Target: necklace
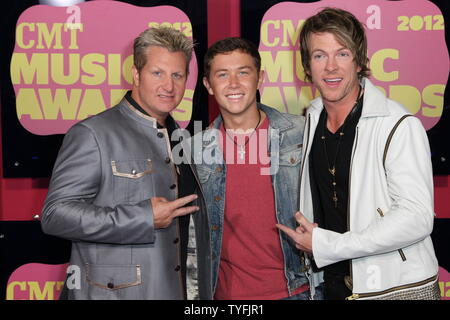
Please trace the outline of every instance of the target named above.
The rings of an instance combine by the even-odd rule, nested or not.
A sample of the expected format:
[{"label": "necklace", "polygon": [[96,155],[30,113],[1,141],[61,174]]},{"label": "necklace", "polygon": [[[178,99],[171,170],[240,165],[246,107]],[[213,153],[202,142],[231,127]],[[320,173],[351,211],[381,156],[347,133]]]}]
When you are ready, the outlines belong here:
[{"label": "necklace", "polygon": [[257,125],[255,127],[251,133],[247,138],[246,136],[246,140],[244,144],[238,144],[233,137],[230,136],[227,131],[229,131],[225,128],[225,124],[223,124],[225,132],[228,138],[232,140],[235,145],[239,147],[239,149],[238,153],[241,160],[244,160],[245,156],[246,153],[245,148],[253,134],[257,131],[256,130],[260,123],[261,119],[261,115],[259,109],[258,112],[258,116],[259,116]]},{"label": "necklace", "polygon": [[326,140],[325,131],[327,124],[327,114],[325,109],[325,113],[324,124],[322,130],[322,134],[321,138],[323,142],[324,150],[327,162],[328,170],[331,175],[332,179],[332,195],[331,199],[334,203],[334,207],[337,208],[338,202],[336,187],[337,183],[336,182],[336,163],[342,138],[344,135],[344,131],[349,118],[354,114],[361,99],[361,94],[362,88],[360,85],[358,93],[357,98],[353,107],[349,114],[346,118],[344,122],[339,131],[339,138],[334,156],[333,162],[334,163],[330,164],[326,144]]}]

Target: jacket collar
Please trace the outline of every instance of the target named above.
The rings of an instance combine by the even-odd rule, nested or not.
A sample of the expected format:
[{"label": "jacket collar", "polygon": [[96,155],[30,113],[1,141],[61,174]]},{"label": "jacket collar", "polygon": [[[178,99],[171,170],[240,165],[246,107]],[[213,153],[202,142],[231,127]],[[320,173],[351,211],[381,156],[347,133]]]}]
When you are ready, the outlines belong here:
[{"label": "jacket collar", "polygon": [[[386,101],[386,96],[377,88],[372,83],[369,79],[363,78],[360,83],[364,90],[364,94],[363,107],[361,115],[361,118],[375,117],[382,116],[386,116],[390,115],[389,109],[388,109]],[[323,104],[322,99],[323,98],[319,97],[311,101],[309,113],[316,115],[320,114],[320,113],[323,108]]]},{"label": "jacket collar", "polygon": [[[296,125],[287,117],[282,113],[273,108],[267,106],[263,104],[258,103],[257,105],[258,109],[264,112],[268,118],[269,122],[269,131],[272,129],[278,130],[282,136],[283,132],[290,129]],[[220,114],[210,125],[203,133],[203,148],[214,148],[218,146],[218,142],[220,138],[220,134],[219,130],[222,123],[223,119]]]},{"label": "jacket collar", "polygon": [[[158,124],[157,119],[152,117],[145,112],[142,108],[137,108],[128,100],[126,96],[125,96],[116,107],[121,107],[122,112],[128,116],[141,123],[145,125],[159,130],[163,130],[165,129]],[[165,121],[167,126],[171,125],[178,129],[178,125],[169,113]]]}]

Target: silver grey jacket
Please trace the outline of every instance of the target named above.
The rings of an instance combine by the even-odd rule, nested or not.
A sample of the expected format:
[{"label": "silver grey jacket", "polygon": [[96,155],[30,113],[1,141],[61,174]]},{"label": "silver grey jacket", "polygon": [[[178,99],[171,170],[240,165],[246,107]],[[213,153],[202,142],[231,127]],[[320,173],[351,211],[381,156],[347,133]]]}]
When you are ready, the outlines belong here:
[{"label": "silver grey jacket", "polygon": [[[167,228],[155,229],[153,225],[153,215],[150,197],[164,197],[170,201],[177,199],[176,169],[172,157],[167,129],[158,129],[156,120],[141,113],[123,99],[117,106],[74,125],[66,135],[56,161],[42,215],[42,229],[46,233],[72,240],[71,267],[80,271],[81,277],[72,283],[66,283],[63,290],[69,299],[184,299],[184,289],[180,268],[180,234],[178,217]],[[193,214],[197,244],[199,299],[211,299],[210,255],[207,210],[199,187],[199,198],[195,201],[201,210]],[[198,181],[196,169],[192,171]]]}]

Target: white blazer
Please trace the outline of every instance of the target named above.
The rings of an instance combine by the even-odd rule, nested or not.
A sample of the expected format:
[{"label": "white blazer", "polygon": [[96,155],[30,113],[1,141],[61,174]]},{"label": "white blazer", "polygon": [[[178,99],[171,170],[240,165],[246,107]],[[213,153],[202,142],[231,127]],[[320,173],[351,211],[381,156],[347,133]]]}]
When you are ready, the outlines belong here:
[{"label": "white blazer", "polygon": [[[419,286],[435,280],[438,272],[438,265],[430,235],[432,231],[434,218],[433,191],[433,179],[429,145],[426,133],[419,119],[411,116],[404,119],[399,125],[392,137],[385,161],[383,160],[386,143],[392,129],[403,115],[408,114],[405,108],[398,103],[389,99],[367,79],[363,79],[362,84],[365,89],[362,115],[357,125],[351,158],[349,183],[348,232],[341,234],[318,227],[313,230],[313,255],[316,265],[320,268],[342,260],[351,259],[351,276],[353,284],[353,298],[375,295],[415,286]],[[303,145],[305,149],[301,172],[300,197],[300,211],[312,222],[313,210],[309,174],[309,157],[314,134],[323,105],[320,97],[312,101],[308,110]]]}]

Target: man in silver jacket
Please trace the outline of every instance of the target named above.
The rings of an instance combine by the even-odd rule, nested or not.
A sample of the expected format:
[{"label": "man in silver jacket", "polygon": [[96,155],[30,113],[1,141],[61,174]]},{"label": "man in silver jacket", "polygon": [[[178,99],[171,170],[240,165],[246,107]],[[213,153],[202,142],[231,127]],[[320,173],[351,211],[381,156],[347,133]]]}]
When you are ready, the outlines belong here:
[{"label": "man in silver jacket", "polygon": [[193,167],[177,158],[181,153],[171,155],[175,142],[171,140],[171,134],[178,128],[173,118],[168,114],[181,102],[184,93],[193,46],[193,42],[177,30],[166,28],[152,28],[143,32],[134,42],[133,87],[118,105],[102,113],[80,122],[72,127],[66,135],[54,168],[42,215],[42,229],[46,233],[72,240],[72,250],[67,280],[61,298],[77,299],[186,299],[186,261],[190,212],[195,222],[195,234],[197,243],[199,299],[211,299],[209,234],[206,211],[196,172]]},{"label": "man in silver jacket", "polygon": [[420,121],[407,112],[400,104],[388,98],[368,80],[367,42],[363,26],[350,12],[334,8],[326,8],[305,21],[300,36],[302,63],[307,77],[320,91],[321,97],[314,100],[308,109],[304,140],[304,154],[301,171],[300,194],[300,212],[295,215],[300,226],[295,230],[278,226],[294,239],[298,248],[312,254],[316,265],[323,271],[325,283],[325,299],[439,299],[438,275],[438,264],[430,236],[433,226],[433,180],[429,146],[426,133]]}]

